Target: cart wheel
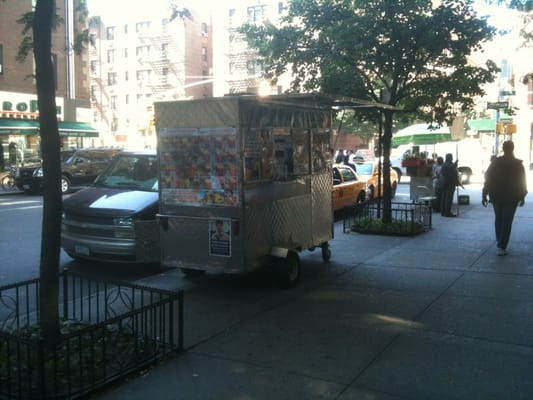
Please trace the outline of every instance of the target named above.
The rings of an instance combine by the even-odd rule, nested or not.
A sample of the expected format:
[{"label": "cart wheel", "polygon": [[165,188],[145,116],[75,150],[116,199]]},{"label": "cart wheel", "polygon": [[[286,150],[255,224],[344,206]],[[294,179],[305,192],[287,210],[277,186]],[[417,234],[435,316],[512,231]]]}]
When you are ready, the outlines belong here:
[{"label": "cart wheel", "polygon": [[296,251],[289,251],[285,260],[284,259],[282,274],[282,282],[281,282],[284,287],[294,287],[298,281],[300,277],[301,268],[300,261],[299,257]]},{"label": "cart wheel", "polygon": [[322,245],[322,255],[323,261],[328,262],[331,258],[331,250],[328,243],[327,242],[323,244]]},{"label": "cart wheel", "polygon": [[196,277],[205,274],[205,272],[204,270],[200,270],[187,268],[180,268],[182,273],[187,277]]}]

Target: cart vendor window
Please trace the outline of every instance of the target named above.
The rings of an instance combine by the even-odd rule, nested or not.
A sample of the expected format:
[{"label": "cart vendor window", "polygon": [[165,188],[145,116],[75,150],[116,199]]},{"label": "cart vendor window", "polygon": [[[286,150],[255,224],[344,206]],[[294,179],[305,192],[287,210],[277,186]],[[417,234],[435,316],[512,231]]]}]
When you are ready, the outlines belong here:
[{"label": "cart vendor window", "polygon": [[310,137],[309,130],[305,129],[273,128],[265,128],[261,129],[251,129],[247,132],[245,144],[245,178],[248,182],[252,181],[271,180],[285,181],[300,176],[304,176],[310,174]]}]

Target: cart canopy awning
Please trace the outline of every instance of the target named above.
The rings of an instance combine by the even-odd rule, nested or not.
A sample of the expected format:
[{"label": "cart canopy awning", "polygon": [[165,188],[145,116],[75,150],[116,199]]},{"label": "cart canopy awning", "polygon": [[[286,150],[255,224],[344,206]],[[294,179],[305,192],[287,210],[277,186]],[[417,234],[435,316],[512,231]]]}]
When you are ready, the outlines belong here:
[{"label": "cart canopy awning", "polygon": [[[28,119],[4,118],[0,118],[0,134],[15,135],[33,135],[38,133],[40,129],[40,124],[38,120]],[[93,137],[98,137],[98,131],[90,126],[89,124],[81,122],[77,122],[59,121],[58,124],[59,136],[66,136]]]},{"label": "cart canopy awning", "polygon": [[467,121],[467,125],[469,129],[477,131],[483,131],[487,132],[491,131],[495,131],[496,127],[496,121],[493,119],[471,119]]},{"label": "cart canopy awning", "polygon": [[26,119],[0,118],[0,134],[25,135],[30,135],[37,134],[39,130],[39,122],[36,120]]},{"label": "cart canopy awning", "polygon": [[444,142],[454,141],[453,140],[449,127],[445,126],[437,127],[432,127],[425,123],[420,124],[415,124],[401,130],[394,134],[392,140],[392,146],[396,147],[407,144],[420,145],[429,145]]}]

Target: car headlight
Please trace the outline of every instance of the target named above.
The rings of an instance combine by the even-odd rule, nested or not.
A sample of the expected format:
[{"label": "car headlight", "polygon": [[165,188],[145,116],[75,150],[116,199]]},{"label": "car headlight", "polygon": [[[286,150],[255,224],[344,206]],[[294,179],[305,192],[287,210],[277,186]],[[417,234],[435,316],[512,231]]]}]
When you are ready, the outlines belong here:
[{"label": "car headlight", "polygon": [[33,176],[36,177],[42,177],[43,175],[43,170],[41,166],[40,168],[38,168],[34,171]]},{"label": "car headlight", "polygon": [[130,217],[118,217],[113,219],[113,223],[115,226],[126,227],[133,227],[133,219]]}]

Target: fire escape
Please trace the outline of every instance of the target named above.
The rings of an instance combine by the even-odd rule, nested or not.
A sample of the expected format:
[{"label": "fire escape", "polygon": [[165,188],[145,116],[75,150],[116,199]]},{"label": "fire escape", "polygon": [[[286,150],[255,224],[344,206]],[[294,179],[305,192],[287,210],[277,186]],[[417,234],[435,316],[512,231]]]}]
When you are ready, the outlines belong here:
[{"label": "fire escape", "polygon": [[[103,70],[101,39],[98,35],[92,35],[91,38],[92,43],[89,47],[90,73],[90,97],[91,109],[97,113],[97,119],[104,124],[109,126],[110,122],[106,114],[104,104],[109,104],[109,95],[106,89],[107,85],[104,83],[104,79],[102,78]],[[100,43],[95,43],[97,39]]]},{"label": "fire escape", "polygon": [[260,73],[255,69],[257,56],[255,51],[249,48],[243,34],[239,33],[237,29],[240,24],[235,21],[230,15],[228,22],[228,29],[229,43],[227,56],[229,60],[230,69],[227,81],[230,93],[238,93],[255,92],[259,86],[260,80]]}]

